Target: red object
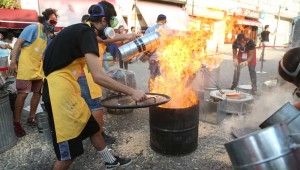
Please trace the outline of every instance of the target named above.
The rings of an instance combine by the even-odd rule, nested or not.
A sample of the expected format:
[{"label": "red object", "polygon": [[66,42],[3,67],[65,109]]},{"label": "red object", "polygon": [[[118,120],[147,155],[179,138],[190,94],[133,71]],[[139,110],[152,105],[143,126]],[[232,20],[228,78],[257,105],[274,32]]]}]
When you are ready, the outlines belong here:
[{"label": "red object", "polygon": [[[256,46],[254,49],[254,54],[252,55],[254,55],[250,62],[247,64],[250,66],[256,66]],[[240,63],[244,61],[245,61],[247,60],[243,60],[242,57],[242,52],[238,52],[238,54],[237,58],[239,62]],[[249,50],[244,51],[248,54],[246,55],[249,56]]]},{"label": "red object", "polygon": [[31,24],[38,23],[38,15],[36,10],[20,9],[0,9],[0,28],[5,28],[22,29]]}]

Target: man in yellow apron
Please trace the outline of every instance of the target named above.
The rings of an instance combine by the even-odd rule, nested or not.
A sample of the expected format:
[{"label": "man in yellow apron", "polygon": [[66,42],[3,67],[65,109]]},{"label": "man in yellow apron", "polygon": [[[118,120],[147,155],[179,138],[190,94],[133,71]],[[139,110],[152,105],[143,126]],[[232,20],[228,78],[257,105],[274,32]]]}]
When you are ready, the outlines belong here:
[{"label": "man in yellow apron", "polygon": [[102,1],[97,4],[91,6],[88,11],[90,15],[89,20],[91,23],[91,27],[83,23],[72,25],[63,29],[49,45],[44,57],[43,69],[45,76],[43,91],[43,100],[47,111],[49,115],[50,127],[53,134],[53,144],[57,159],[54,165],[54,169],[68,169],[75,158],[84,153],[82,141],[89,136],[93,145],[103,158],[107,169],[113,168],[119,166],[125,166],[131,163],[131,159],[126,159],[114,156],[109,152],[100,132],[98,123],[92,115],[85,101],[81,96],[80,86],[77,81],[80,74],[87,63],[94,82],[104,87],[130,95],[136,101],[144,101],[147,97],[143,91],[134,89],[117,82],[104,73],[99,64],[99,55],[98,44],[96,36],[103,34],[103,30],[110,24],[116,15],[113,5],[106,1]]},{"label": "man in yellow apron", "polygon": [[[57,10],[49,8],[44,11],[42,17],[41,15],[38,19],[40,23],[27,26],[22,32],[20,36],[16,42],[12,51],[12,56],[9,70],[11,75],[17,74],[16,81],[17,97],[15,102],[14,119],[14,126],[15,132],[18,137],[23,137],[26,133],[21,124],[20,123],[20,118],[24,105],[25,100],[29,92],[33,92],[33,94],[30,103],[30,115],[27,120],[27,124],[31,126],[36,126],[37,123],[35,117],[36,110],[40,100],[43,74],[42,69],[42,55],[46,47],[47,39],[47,34],[53,30],[57,20]],[[17,58],[19,54],[19,60],[17,64]]]}]

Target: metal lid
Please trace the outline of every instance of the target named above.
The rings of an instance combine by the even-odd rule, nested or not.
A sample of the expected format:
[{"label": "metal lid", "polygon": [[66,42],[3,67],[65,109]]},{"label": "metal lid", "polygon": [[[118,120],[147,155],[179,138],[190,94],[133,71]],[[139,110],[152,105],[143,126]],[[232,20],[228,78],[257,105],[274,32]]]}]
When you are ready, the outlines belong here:
[{"label": "metal lid", "polygon": [[100,101],[100,102],[103,107],[117,109],[124,109],[143,108],[148,107],[155,106],[167,103],[169,100],[170,102],[170,97],[166,95],[162,94],[154,93],[146,93],[146,94],[148,98],[146,101],[141,102],[137,102],[132,99],[131,96],[127,95],[118,95],[109,97]]}]

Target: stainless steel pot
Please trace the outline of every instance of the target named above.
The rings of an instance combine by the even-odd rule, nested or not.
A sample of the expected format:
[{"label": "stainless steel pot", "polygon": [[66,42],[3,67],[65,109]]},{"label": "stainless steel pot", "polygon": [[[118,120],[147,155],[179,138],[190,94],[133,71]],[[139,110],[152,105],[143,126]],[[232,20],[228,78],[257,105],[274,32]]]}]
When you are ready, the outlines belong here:
[{"label": "stainless steel pot", "polygon": [[232,163],[234,169],[249,170],[257,169],[262,170],[278,169],[279,170],[294,170],[299,169],[300,165],[293,153],[293,151],[297,146],[290,137],[286,124],[281,123],[275,125],[247,135],[225,144],[225,147]]},{"label": "stainless steel pot", "polygon": [[[261,128],[265,128],[274,125],[278,123],[282,123],[282,122],[288,125],[289,127],[290,122],[294,120],[300,115],[300,112],[289,102],[288,102],[285,104],[280,108],[272,115],[268,118],[262,123],[258,126]],[[300,132],[300,127],[298,126],[299,127],[299,131],[297,132]],[[290,127],[289,129],[291,129]],[[300,122],[300,119],[299,120]]]},{"label": "stainless steel pot", "polygon": [[160,36],[158,32],[153,32],[148,34],[147,34],[137,39],[118,48],[124,62],[128,61],[135,57],[141,53],[148,51],[155,51],[155,50],[159,45],[159,36]]}]

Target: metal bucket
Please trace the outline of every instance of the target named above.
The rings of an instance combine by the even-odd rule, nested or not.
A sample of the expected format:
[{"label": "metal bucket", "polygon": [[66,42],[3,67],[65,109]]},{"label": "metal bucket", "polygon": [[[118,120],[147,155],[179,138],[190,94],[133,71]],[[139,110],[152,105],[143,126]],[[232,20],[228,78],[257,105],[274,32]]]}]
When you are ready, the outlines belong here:
[{"label": "metal bucket", "polygon": [[254,132],[230,142],[225,144],[225,147],[232,163],[234,169],[245,170],[251,170],[255,169],[264,170],[276,169],[281,170],[295,170],[299,169],[300,165],[293,153],[294,148],[295,144],[290,137],[287,127],[284,123],[280,123],[257,132]]},{"label": "metal bucket", "polygon": [[13,122],[13,113],[12,113],[9,101],[9,95],[8,93],[4,91],[0,91],[0,153],[2,153],[15,145],[17,141],[17,138],[14,131]]},{"label": "metal bucket", "polygon": [[155,151],[161,154],[166,155],[175,155],[175,156],[188,154],[192,152],[197,149],[198,143],[198,137],[199,115],[199,104],[186,108],[178,108],[180,109],[171,108],[151,107],[149,108],[150,136],[150,147]]},{"label": "metal bucket", "polygon": [[158,32],[152,32],[150,33],[145,35],[137,39],[118,48],[124,62],[128,61],[135,57],[139,54],[143,52],[149,51],[153,51],[158,47],[160,43],[159,40],[159,36],[160,36]]},{"label": "metal bucket", "polygon": [[[261,128],[265,128],[274,125],[278,123],[282,123],[282,122],[288,125],[289,127],[290,122],[294,120],[294,119],[300,115],[300,112],[289,102],[288,102],[285,104],[280,108],[273,114],[262,123],[258,126]],[[299,127],[299,131],[300,133],[300,129]]]},{"label": "metal bucket", "polygon": [[48,113],[46,112],[39,112],[41,113],[37,113],[36,118],[37,116],[38,126],[38,130],[40,137],[42,143],[51,143],[52,139],[51,137],[51,133],[49,125]]}]

